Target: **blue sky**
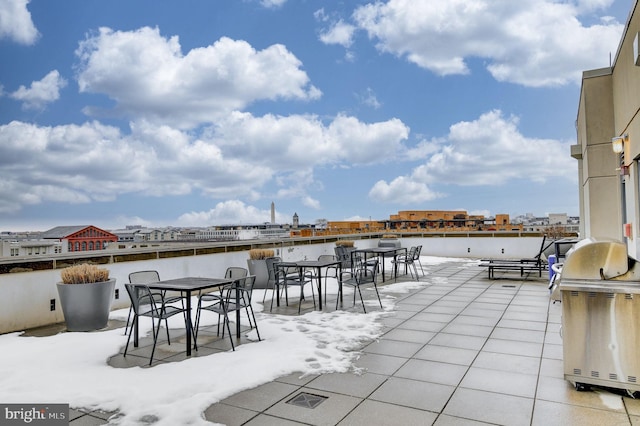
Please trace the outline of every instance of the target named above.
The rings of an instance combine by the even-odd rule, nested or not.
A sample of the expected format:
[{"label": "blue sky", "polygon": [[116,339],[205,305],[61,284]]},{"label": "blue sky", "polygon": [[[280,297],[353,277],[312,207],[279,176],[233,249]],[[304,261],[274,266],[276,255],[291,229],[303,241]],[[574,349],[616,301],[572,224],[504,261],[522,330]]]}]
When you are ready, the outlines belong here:
[{"label": "blue sky", "polygon": [[359,218],[385,219],[400,210],[465,210],[476,215],[578,213],[577,161],[570,157],[569,146],[576,143],[575,123],[582,71],[608,66],[616,51],[633,0],[450,0],[327,1],[319,0],[206,0],[172,1],[0,0],[0,230],[43,230],[58,225],[91,224],[110,230],[135,223],[153,227],[269,222],[271,201],[275,202],[278,222],[289,223],[296,212],[302,223]]}]

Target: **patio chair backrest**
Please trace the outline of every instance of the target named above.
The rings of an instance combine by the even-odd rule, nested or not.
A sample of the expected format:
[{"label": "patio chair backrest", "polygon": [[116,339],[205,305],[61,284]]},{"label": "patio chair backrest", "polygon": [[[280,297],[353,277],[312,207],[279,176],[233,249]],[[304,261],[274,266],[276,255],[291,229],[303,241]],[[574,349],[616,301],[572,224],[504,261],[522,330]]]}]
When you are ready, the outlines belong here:
[{"label": "patio chair backrest", "polygon": [[235,292],[238,291],[240,292],[239,297],[242,298],[245,294],[247,299],[245,303],[250,303],[253,289],[255,282],[255,275],[238,278],[227,288],[227,294],[226,296],[227,300],[231,300],[235,299]]},{"label": "patio chair backrest", "polygon": [[145,271],[139,271],[133,272],[129,274],[129,282],[132,284],[147,284],[156,282],[160,281],[159,273],[154,270],[147,270]]},{"label": "patio chair backrest", "polygon": [[157,312],[156,301],[155,295],[150,291],[149,287],[143,284],[136,284],[126,283],[125,287],[129,295],[132,305],[133,310],[136,315],[147,316],[155,316],[154,313]]},{"label": "patio chair backrest", "polygon": [[336,259],[340,261],[341,263],[343,268],[347,268],[351,267],[351,258],[350,253],[345,246],[336,246],[334,249],[336,255]]},{"label": "patio chair backrest", "polygon": [[265,259],[269,277],[269,281],[273,282],[276,278],[276,269],[275,265],[283,261],[280,257],[270,257]]},{"label": "patio chair backrest", "polygon": [[370,263],[363,263],[355,272],[355,278],[358,284],[375,283],[377,276],[379,259],[376,259]]},{"label": "patio chair backrest", "polygon": [[248,276],[248,271],[246,268],[238,267],[228,267],[225,274],[225,278],[232,279],[243,278]]},{"label": "patio chair backrest", "polygon": [[416,252],[414,256],[414,260],[418,260],[421,255],[422,245],[418,245],[417,248]]},{"label": "patio chair backrest", "polygon": [[412,261],[416,259],[416,254],[418,249],[416,246],[412,246],[409,250],[406,257],[408,259],[406,260]]}]

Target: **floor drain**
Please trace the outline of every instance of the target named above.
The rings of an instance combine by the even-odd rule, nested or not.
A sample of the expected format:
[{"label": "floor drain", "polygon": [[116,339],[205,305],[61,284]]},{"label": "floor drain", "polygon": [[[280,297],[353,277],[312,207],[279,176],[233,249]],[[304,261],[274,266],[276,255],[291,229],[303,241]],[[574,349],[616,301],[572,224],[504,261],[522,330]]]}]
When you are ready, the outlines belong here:
[{"label": "floor drain", "polygon": [[514,288],[517,286],[513,285],[502,285],[502,287],[507,288]]},{"label": "floor drain", "polygon": [[289,404],[295,405],[295,406],[313,409],[317,407],[322,402],[327,399],[327,397],[311,394],[303,392],[299,394],[287,402]]}]

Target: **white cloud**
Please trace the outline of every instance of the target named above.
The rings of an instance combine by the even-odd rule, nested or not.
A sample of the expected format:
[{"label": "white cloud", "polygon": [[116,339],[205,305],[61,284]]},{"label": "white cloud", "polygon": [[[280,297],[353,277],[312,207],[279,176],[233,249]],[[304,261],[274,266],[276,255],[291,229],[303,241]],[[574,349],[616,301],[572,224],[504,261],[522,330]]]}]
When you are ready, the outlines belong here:
[{"label": "white cloud", "polygon": [[388,183],[383,180],[376,182],[369,193],[369,197],[379,202],[409,205],[414,205],[423,203],[441,197],[442,195],[433,191],[424,183],[411,180],[409,177],[401,176]]},{"label": "white cloud", "polygon": [[260,0],[260,3],[263,7],[273,9],[278,8],[282,6],[286,3],[287,0]]},{"label": "white cloud", "polygon": [[234,113],[215,127],[213,136],[229,152],[251,158],[256,162],[267,164],[277,164],[278,170],[302,170],[318,165],[344,163],[350,165],[362,165],[375,164],[396,158],[403,147],[402,142],[408,137],[409,128],[398,119],[391,119],[383,122],[365,123],[352,116],[339,115],[327,124],[323,123],[318,117],[295,115],[285,117],[270,115],[259,117],[246,113]]},{"label": "white cloud", "polygon": [[430,149],[439,146],[429,156],[424,163],[414,168],[409,175],[397,177],[389,183],[382,181],[377,182],[370,191],[370,197],[379,201],[411,204],[429,200],[443,195],[431,191],[428,187],[437,184],[468,186],[500,186],[512,180],[519,180],[523,182],[545,182],[552,179],[575,180],[577,163],[568,155],[571,142],[546,139],[527,138],[517,130],[518,119],[514,117],[505,118],[498,109],[481,115],[477,120],[470,122],[460,122],[452,125],[446,139],[434,142]]},{"label": "white cloud", "polygon": [[518,131],[518,118],[511,116],[506,119],[498,109],[483,114],[475,121],[457,123],[451,126],[447,138],[448,142],[423,165],[414,171],[413,175],[422,178],[424,182],[444,182],[462,185],[500,185],[511,179],[522,179],[527,181],[540,182],[558,178],[572,180],[576,178],[576,163],[569,155],[571,142],[548,139],[527,138]]},{"label": "white cloud", "polygon": [[43,109],[46,105],[59,99],[60,97],[60,90],[67,86],[67,81],[61,77],[57,70],[53,70],[46,75],[42,80],[32,82],[30,87],[20,86],[18,90],[10,94],[10,97],[23,102],[23,109]]},{"label": "white cloud", "polygon": [[21,122],[12,122],[0,128],[0,212],[18,211],[24,205],[50,201],[72,203],[111,200],[122,194],[133,193],[144,195],[176,195],[199,191],[208,196],[251,195],[254,190],[271,177],[270,169],[234,158],[225,158],[215,145],[188,136],[174,129],[138,124],[130,135],[124,136],[116,128],[95,123],[49,127],[43,127]]},{"label": "white cloud", "polygon": [[584,26],[578,19],[579,13],[607,6],[608,0],[582,1],[575,4],[545,0],[524,0],[516,2],[487,2],[479,0],[455,0],[444,2],[435,2],[427,0],[391,0],[385,3],[377,2],[358,7],[353,14],[357,26],[366,31],[371,39],[375,39],[379,50],[397,55],[439,75],[466,74],[470,72],[466,61],[473,57],[486,59],[487,69],[497,80],[535,87],[580,82],[582,70],[602,67],[608,65],[609,52],[615,52],[623,27],[621,23],[603,21],[600,25]]},{"label": "white cloud", "polygon": [[[322,93],[310,84],[307,74],[301,70],[302,63],[283,46],[276,44],[259,51],[255,50],[248,42],[223,37],[210,46],[193,49],[183,56],[178,37],[164,38],[157,29],[145,27],[134,31],[114,31],[108,28],[101,28],[99,32],[83,41],[76,53],[80,59],[78,70],[78,81],[81,92],[103,93],[116,102],[116,110],[123,115],[185,128],[212,122],[222,114],[241,109],[258,100],[296,99],[305,101],[318,99]],[[87,112],[92,114],[98,111],[88,108]]]},{"label": "white cloud", "polygon": [[614,0],[574,0],[575,5],[580,12],[585,13],[603,9],[603,10],[609,7],[613,4]]},{"label": "white cloud", "polygon": [[[243,202],[239,200],[231,200],[217,203],[214,208],[207,211],[193,212],[185,213],[178,218],[178,226],[204,226],[230,224],[259,224],[271,221],[271,213],[270,209],[260,209],[251,205],[247,205]],[[276,223],[284,223],[288,221],[290,217],[286,217],[276,210]]]},{"label": "white cloud", "polygon": [[31,15],[27,8],[29,0],[0,0],[0,39],[7,38],[21,44],[30,45],[34,44],[37,40],[39,36],[38,31],[32,21]]},{"label": "white cloud", "polygon": [[377,98],[375,93],[372,88],[367,88],[365,92],[359,95],[360,102],[367,106],[371,107],[375,109],[379,109],[382,105],[380,101]]},{"label": "white cloud", "polygon": [[313,209],[318,210],[321,208],[320,203],[318,200],[313,198],[309,196],[306,196],[302,198],[302,204],[308,207]]},{"label": "white cloud", "polygon": [[347,48],[351,46],[353,42],[353,36],[356,29],[353,25],[345,23],[342,19],[332,24],[330,28],[321,32],[319,39],[326,44],[337,44]]},{"label": "white cloud", "polygon": [[122,134],[119,129],[96,122],[48,127],[15,121],[0,127],[0,212],[17,212],[24,206],[50,201],[73,203],[112,200],[121,195],[134,193],[148,196],[183,195],[198,192],[209,198],[259,200],[266,184],[275,187],[272,195],[281,198],[297,198],[308,207],[319,208],[319,203],[309,193],[323,186],[314,178],[314,169],[320,166],[370,164],[395,158],[403,148],[402,141],[408,136],[408,128],[398,119],[375,123],[364,123],[352,117],[339,116],[327,124],[312,116],[257,117],[244,113],[235,113],[200,134],[196,134],[142,120],[131,123],[131,134]]}]

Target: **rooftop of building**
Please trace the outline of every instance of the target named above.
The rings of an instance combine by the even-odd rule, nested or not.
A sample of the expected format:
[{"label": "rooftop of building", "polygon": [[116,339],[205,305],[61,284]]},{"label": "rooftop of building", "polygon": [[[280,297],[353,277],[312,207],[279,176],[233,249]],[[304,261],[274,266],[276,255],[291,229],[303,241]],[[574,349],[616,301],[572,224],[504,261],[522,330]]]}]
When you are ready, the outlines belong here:
[{"label": "rooftop of building", "polygon": [[[173,345],[159,344],[153,365],[147,368],[150,338],[124,358],[123,312],[113,312],[108,330],[91,333],[65,333],[60,325],[3,336],[1,400],[71,402],[71,426],[106,424],[110,418],[137,424],[173,424],[214,422],[229,425],[364,425],[379,424],[426,425],[493,424],[516,425],[640,425],[640,402],[617,390],[596,388],[588,392],[579,392],[563,377],[562,305],[549,300],[548,277],[507,272],[489,281],[485,270],[472,261],[457,259],[424,259],[425,274],[416,281],[404,276],[380,285],[386,309],[381,310],[372,291],[364,292],[369,314],[363,314],[361,305],[346,303],[344,309],[335,310],[336,294],[331,284],[325,311],[318,314],[309,300],[298,317],[296,304],[257,314],[263,342],[243,338],[235,353],[229,351],[228,339],[216,337],[215,325],[209,326],[195,356],[186,360],[179,329],[171,330]],[[341,328],[343,314],[366,320],[355,324],[379,324],[379,329]],[[288,330],[305,338],[313,357],[280,335]],[[104,359],[96,358],[90,342],[101,342],[110,354]],[[336,359],[346,354],[355,355],[340,373]],[[291,361],[297,356],[305,356],[298,365]],[[253,299],[262,302],[260,293]]]}]

